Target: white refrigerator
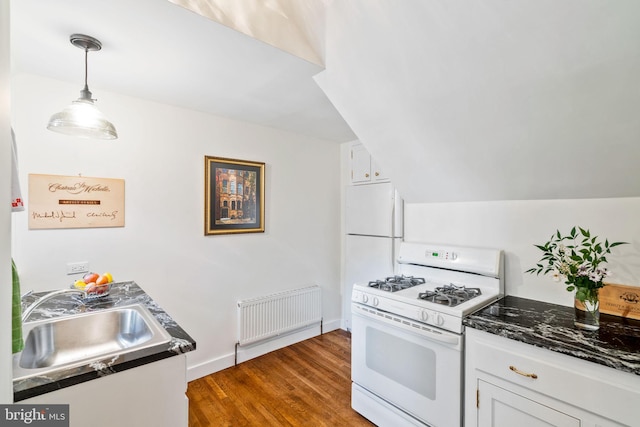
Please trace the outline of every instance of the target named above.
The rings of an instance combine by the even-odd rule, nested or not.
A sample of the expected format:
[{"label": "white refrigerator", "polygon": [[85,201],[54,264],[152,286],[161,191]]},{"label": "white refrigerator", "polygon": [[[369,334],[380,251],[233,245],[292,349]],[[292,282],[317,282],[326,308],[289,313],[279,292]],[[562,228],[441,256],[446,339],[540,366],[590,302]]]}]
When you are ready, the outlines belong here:
[{"label": "white refrigerator", "polygon": [[347,186],[346,191],[345,209],[346,217],[345,258],[344,321],[346,329],[351,330],[351,295],[353,284],[358,283],[365,283],[393,275],[397,248],[403,236],[403,202],[392,184],[387,182],[372,184]]}]

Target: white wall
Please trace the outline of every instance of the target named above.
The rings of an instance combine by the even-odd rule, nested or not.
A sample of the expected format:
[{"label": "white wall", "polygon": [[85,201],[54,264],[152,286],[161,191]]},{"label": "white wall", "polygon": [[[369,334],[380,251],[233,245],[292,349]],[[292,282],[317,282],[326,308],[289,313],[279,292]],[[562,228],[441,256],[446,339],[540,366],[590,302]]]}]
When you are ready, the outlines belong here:
[{"label": "white wall", "polygon": [[571,295],[561,283],[554,282],[550,276],[538,276],[523,273],[528,269],[535,266],[543,253],[532,245],[545,243],[557,229],[566,234],[575,225],[590,229],[592,233],[610,241],[625,241],[631,244],[616,247],[608,257],[608,266],[613,274],[607,281],[615,283],[640,286],[640,198],[614,198],[604,199],[480,202],[413,204],[405,204],[405,240],[453,244],[467,246],[494,247],[505,250],[505,290],[508,294],[570,306],[574,303]]},{"label": "white wall", "polygon": [[11,268],[10,241],[9,237],[11,226],[11,208],[9,203],[11,186],[10,103],[9,33],[9,0],[0,0],[0,183],[0,200],[6,201],[0,210],[0,285],[0,301],[1,306],[0,330],[0,403],[13,403],[11,359],[11,306]]},{"label": "white wall", "polygon": [[[117,127],[120,138],[110,142],[77,139],[53,133],[45,129],[48,118],[76,98],[81,88],[58,81],[31,75],[17,75],[12,83],[13,121],[18,144],[21,178],[26,191],[28,173],[36,173],[121,178],[125,180],[125,227],[112,229],[28,230],[27,213],[14,215],[12,246],[24,289],[45,290],[68,286],[73,280],[64,270],[67,262],[88,261],[92,270],[111,272],[116,280],[135,280],[197,340],[197,351],[188,354],[188,365],[202,375],[233,363],[233,352],[236,339],[236,301],[312,284],[322,286],[325,330],[338,327],[341,314],[340,267],[340,145],[334,143],[106,92],[91,86],[99,108]],[[266,232],[254,234],[203,236],[204,155],[266,162]]]}]

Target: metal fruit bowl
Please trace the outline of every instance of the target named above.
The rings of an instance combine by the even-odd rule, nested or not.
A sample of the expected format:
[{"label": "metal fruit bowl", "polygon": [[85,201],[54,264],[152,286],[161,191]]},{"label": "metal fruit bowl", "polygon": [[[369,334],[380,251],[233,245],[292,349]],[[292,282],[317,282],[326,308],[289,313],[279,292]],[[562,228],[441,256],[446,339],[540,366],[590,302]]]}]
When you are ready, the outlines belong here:
[{"label": "metal fruit bowl", "polygon": [[83,293],[82,299],[93,299],[103,297],[109,295],[111,287],[113,282],[109,283],[98,285],[88,285],[83,289],[78,288],[72,284],[70,289],[75,289]]}]

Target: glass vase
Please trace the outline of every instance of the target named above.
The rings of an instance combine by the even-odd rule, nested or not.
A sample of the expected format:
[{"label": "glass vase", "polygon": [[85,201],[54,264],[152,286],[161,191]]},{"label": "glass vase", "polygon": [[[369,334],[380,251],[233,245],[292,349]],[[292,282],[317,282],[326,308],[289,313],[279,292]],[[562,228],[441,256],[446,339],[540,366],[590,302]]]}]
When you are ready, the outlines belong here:
[{"label": "glass vase", "polygon": [[598,330],[600,326],[600,322],[599,299],[596,291],[595,295],[592,299],[587,299],[583,302],[575,298],[574,301],[574,326],[577,328],[592,331]]}]

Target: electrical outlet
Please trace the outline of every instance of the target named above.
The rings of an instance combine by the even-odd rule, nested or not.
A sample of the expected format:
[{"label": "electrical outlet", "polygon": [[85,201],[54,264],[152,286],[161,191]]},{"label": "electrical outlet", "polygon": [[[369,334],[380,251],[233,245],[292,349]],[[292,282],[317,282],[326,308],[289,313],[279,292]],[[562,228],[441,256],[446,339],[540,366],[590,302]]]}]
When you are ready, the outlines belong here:
[{"label": "electrical outlet", "polygon": [[85,273],[89,272],[89,262],[74,262],[72,263],[67,263],[67,275],[69,275]]}]

